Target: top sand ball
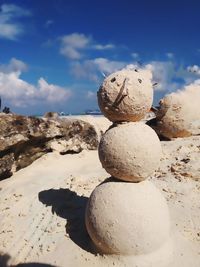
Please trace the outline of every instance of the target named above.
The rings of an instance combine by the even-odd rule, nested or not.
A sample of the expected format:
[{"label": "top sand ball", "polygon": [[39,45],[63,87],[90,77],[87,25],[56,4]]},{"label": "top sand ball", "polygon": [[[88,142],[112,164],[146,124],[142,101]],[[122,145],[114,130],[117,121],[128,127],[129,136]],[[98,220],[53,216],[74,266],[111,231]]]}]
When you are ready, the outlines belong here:
[{"label": "top sand ball", "polygon": [[131,70],[129,69],[123,69],[108,76],[104,81],[99,90],[97,94],[99,106],[102,112],[109,120],[114,122],[121,121],[137,121],[141,120],[150,109],[152,105],[153,99],[153,88],[151,80],[152,78],[152,74],[150,70],[140,69]]}]

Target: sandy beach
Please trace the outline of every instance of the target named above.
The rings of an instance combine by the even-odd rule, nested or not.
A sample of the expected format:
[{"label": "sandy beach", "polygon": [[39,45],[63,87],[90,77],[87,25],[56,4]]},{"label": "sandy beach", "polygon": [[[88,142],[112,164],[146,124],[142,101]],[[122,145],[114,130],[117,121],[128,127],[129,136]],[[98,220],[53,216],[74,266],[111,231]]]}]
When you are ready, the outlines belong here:
[{"label": "sandy beach", "polygon": [[200,35],[195,31],[200,22],[200,1],[113,1],[82,1],[47,0],[41,1],[31,0],[27,1],[1,0],[0,5],[0,37],[1,43],[0,74],[0,267],[200,267]]},{"label": "sandy beach", "polygon": [[[109,176],[102,167],[99,161],[97,151],[83,151],[78,154],[61,155],[57,152],[49,153],[43,156],[27,167],[17,172],[11,177],[0,182],[0,247],[2,266],[17,265],[22,262],[26,266],[31,263],[38,263],[33,266],[57,266],[61,267],[90,266],[149,266],[198,267],[200,263],[200,187],[199,183],[200,175],[200,136],[181,138],[171,141],[162,141],[163,156],[161,160],[161,167],[154,175],[149,178],[160,190],[166,199],[169,207],[171,219],[171,238],[168,244],[158,253],[153,253],[149,257],[117,256],[100,255],[95,253],[85,228],[84,219],[84,214],[87,201],[93,189]],[[102,127],[103,119],[96,119],[96,124]],[[106,121],[104,126],[106,129],[108,121]]]}]

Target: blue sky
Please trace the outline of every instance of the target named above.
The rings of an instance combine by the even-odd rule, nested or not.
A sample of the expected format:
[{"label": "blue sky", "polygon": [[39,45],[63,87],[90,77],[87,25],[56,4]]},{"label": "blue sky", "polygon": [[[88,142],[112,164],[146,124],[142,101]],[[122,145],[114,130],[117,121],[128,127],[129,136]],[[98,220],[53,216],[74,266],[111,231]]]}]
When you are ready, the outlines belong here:
[{"label": "blue sky", "polygon": [[12,111],[24,114],[40,114],[51,110],[61,112],[78,113],[88,109],[97,108],[96,92],[103,79],[103,74],[107,74],[132,64],[150,65],[153,72],[154,81],[159,82],[154,94],[155,104],[166,94],[181,88],[184,84],[188,84],[200,78],[200,36],[198,32],[200,24],[200,18],[199,14],[200,4],[199,0],[170,0],[166,1],[144,0],[136,1],[132,0],[104,0],[98,1],[90,0],[44,0],[40,1],[34,0],[0,0],[0,94],[2,98],[3,105],[9,105]]}]

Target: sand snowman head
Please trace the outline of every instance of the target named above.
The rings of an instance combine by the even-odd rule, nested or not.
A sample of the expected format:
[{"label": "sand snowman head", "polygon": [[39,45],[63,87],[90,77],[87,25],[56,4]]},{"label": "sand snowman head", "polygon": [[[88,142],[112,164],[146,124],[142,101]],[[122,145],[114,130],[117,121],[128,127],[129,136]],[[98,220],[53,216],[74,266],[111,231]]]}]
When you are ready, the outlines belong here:
[{"label": "sand snowman head", "polygon": [[123,69],[112,74],[105,79],[99,90],[97,94],[99,106],[102,112],[109,120],[114,121],[137,121],[143,118],[150,109],[152,105],[153,97],[153,88],[151,80],[152,76],[151,71],[146,69],[137,69],[133,70],[127,69]]},{"label": "sand snowman head", "polygon": [[119,124],[114,127],[110,128],[103,136],[100,142],[99,147],[99,157],[102,165],[109,174],[119,179],[127,181],[137,182],[141,181],[145,179],[153,173],[159,166],[162,153],[161,145],[157,135],[150,127],[141,122],[131,122]]}]

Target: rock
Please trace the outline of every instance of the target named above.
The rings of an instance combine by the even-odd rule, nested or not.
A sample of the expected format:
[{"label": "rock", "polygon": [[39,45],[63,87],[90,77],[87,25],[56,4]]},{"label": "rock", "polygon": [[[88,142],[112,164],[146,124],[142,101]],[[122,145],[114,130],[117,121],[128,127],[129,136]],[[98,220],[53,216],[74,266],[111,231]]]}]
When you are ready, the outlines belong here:
[{"label": "rock", "polygon": [[87,230],[94,244],[102,253],[111,254],[127,254],[138,255],[147,254],[159,249],[162,246],[169,240],[170,226],[170,222],[168,208],[165,199],[157,188],[150,181],[145,181],[138,183],[127,183],[110,179],[109,180],[96,187],[89,199],[86,210],[86,218],[85,216]]},{"label": "rock", "polygon": [[0,161],[0,180],[10,177],[12,174],[12,167],[14,163],[14,155],[13,153],[9,153],[9,154],[2,156],[1,154]]},{"label": "rock", "polygon": [[146,70],[142,69],[134,70],[123,69],[112,74],[105,79],[98,92],[98,100],[99,106],[103,114],[110,120],[114,122],[117,121],[138,121],[144,117],[146,113],[150,110],[152,104],[153,98],[153,88],[151,80],[152,76],[150,70]]},{"label": "rock", "polygon": [[51,119],[58,119],[59,118],[59,114],[56,112],[47,112],[44,114],[44,118]]},{"label": "rock", "polygon": [[57,149],[55,144],[61,142],[62,144],[62,149],[58,150],[61,154],[70,153],[77,153],[85,149],[97,149],[98,143],[98,136],[93,126],[80,120],[72,120],[64,119],[56,121],[57,120],[42,119],[33,117],[29,117],[11,114],[6,114],[0,113],[0,166],[0,179],[3,179],[12,175],[13,172],[25,167],[32,163],[32,162],[46,153]]},{"label": "rock", "polygon": [[200,180],[200,174],[199,159],[200,153],[198,152],[194,152],[193,150],[192,156],[192,158],[190,154],[188,154],[188,157],[181,157],[176,160],[176,161],[171,164],[171,172],[173,172],[176,176],[177,174],[180,176],[187,177],[192,179],[198,181]]},{"label": "rock", "polygon": [[155,132],[148,126],[141,122],[130,122],[128,123],[119,124],[115,126],[110,128],[103,136],[100,142],[99,147],[99,157],[103,167],[109,174],[117,178],[122,180],[136,182],[141,181],[145,179],[153,173],[159,166],[162,153],[161,145],[159,140]]},{"label": "rock", "polygon": [[84,121],[92,125],[97,133],[100,141],[101,137],[102,137],[103,133],[105,133],[108,128],[112,125],[112,122],[108,120],[108,119],[103,116],[84,115],[76,115],[78,116],[72,115],[74,116],[68,116],[68,118],[72,118]]}]

